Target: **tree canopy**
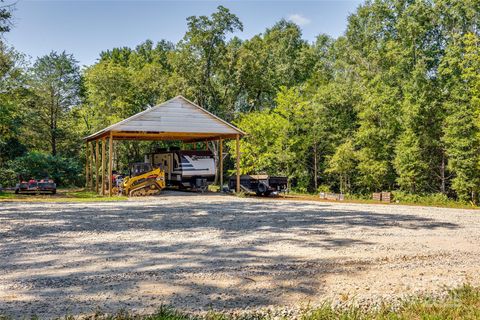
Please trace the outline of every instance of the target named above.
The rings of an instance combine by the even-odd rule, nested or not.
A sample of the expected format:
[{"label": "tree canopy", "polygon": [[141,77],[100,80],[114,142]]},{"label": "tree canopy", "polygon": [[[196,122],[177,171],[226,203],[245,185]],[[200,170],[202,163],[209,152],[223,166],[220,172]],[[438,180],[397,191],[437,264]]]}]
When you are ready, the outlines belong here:
[{"label": "tree canopy", "polygon": [[[399,189],[411,193],[440,193],[463,200],[478,201],[480,181],[480,76],[480,3],[475,0],[377,0],[364,2],[349,18],[344,34],[335,39],[321,33],[313,43],[304,40],[299,26],[284,19],[249,39],[241,39],[233,35],[244,29],[241,20],[227,8],[220,6],[209,16],[192,16],[186,20],[187,32],[178,43],[147,40],[134,48],[110,48],[100,53],[98,62],[81,70],[71,54],[53,52],[29,65],[23,56],[2,42],[0,48],[0,101],[2,109],[0,116],[0,160],[5,168],[21,167],[17,159],[39,159],[38,152],[82,162],[84,151],[78,142],[81,137],[179,94],[184,96],[224,119],[231,121],[248,133],[242,144],[242,165],[245,173],[264,173],[288,175],[292,188],[302,191],[331,190],[352,193]],[[132,160],[141,160],[143,153],[158,144],[130,142],[119,145],[116,165],[121,166]],[[0,8],[0,32],[9,31],[10,11]],[[227,170],[233,169],[231,162],[227,161]]]}]

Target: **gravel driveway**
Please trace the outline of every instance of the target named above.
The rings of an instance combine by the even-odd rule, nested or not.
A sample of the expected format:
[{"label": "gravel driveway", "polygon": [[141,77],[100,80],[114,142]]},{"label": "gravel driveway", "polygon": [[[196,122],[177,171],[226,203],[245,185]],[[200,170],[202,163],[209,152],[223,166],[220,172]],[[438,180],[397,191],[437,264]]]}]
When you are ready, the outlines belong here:
[{"label": "gravel driveway", "polygon": [[97,309],[110,312],[125,308],[138,312],[152,312],[162,303],[193,311],[213,309],[232,310],[243,308],[316,304],[326,300],[375,302],[382,298],[395,299],[411,294],[434,293],[467,282],[478,285],[480,281],[480,211],[420,207],[251,199],[212,195],[180,195],[121,202],[68,204],[60,203],[0,203],[0,313],[17,317],[35,314],[44,317],[89,313]]}]

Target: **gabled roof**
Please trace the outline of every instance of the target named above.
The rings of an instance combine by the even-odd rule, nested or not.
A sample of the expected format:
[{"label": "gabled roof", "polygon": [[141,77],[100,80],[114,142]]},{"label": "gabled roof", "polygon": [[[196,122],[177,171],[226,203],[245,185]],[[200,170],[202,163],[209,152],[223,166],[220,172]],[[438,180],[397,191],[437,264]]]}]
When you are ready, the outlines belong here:
[{"label": "gabled roof", "polygon": [[90,141],[112,134],[114,139],[164,140],[174,140],[193,141],[210,140],[222,138],[232,138],[238,135],[243,136],[245,133],[231,124],[223,120],[192,102],[182,96],[178,96],[163,103],[148,109],[103,129],[83,139]]}]

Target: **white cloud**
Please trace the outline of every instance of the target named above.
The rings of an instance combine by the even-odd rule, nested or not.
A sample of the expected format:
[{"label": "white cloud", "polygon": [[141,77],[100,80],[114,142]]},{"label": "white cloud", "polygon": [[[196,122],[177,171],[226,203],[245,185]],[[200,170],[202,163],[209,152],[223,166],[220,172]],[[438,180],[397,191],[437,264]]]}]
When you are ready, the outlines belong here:
[{"label": "white cloud", "polygon": [[312,21],[311,20],[307,18],[300,14],[292,14],[288,16],[288,20],[289,20],[295,23],[300,26],[303,26],[308,24]]}]

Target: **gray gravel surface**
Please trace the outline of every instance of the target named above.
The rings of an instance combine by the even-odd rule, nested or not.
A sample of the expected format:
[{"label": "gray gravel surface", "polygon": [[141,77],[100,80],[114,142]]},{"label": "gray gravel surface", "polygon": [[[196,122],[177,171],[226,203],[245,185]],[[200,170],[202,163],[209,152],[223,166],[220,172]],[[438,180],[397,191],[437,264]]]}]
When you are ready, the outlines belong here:
[{"label": "gray gravel surface", "polygon": [[232,313],[245,308],[249,310],[313,306],[326,300],[341,304],[350,303],[376,303],[383,299],[394,301],[410,295],[439,293],[467,282],[476,285],[480,284],[480,211],[421,207],[255,199],[210,195],[165,195],[157,197],[123,202],[87,203],[0,203],[0,313],[18,318],[36,315],[45,318],[74,314],[88,314],[99,309],[105,312],[114,312],[123,308],[140,313],[151,313],[163,303],[194,312],[214,309]]}]

